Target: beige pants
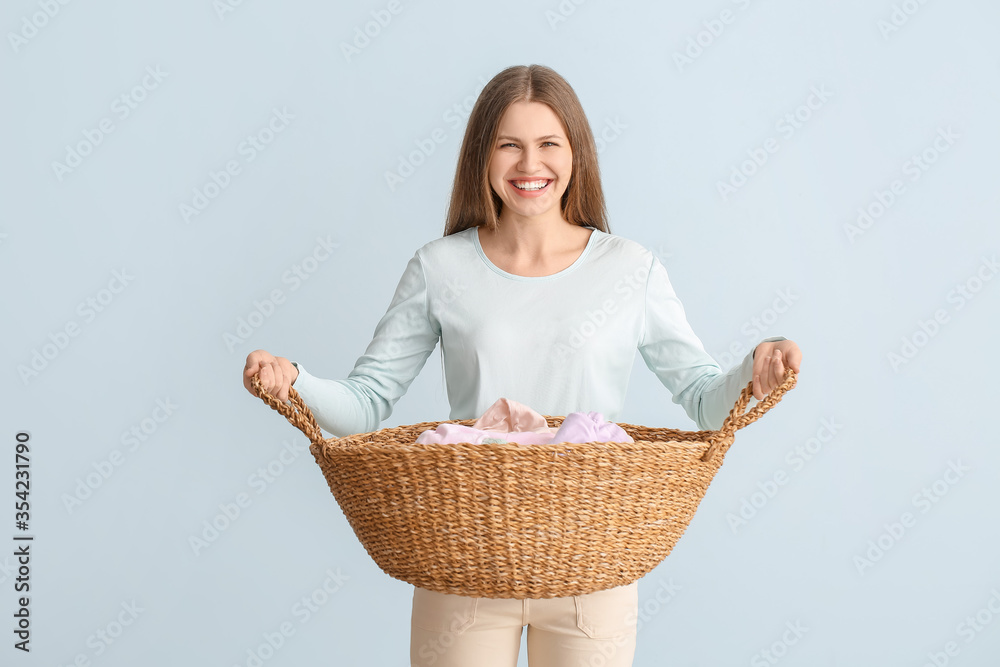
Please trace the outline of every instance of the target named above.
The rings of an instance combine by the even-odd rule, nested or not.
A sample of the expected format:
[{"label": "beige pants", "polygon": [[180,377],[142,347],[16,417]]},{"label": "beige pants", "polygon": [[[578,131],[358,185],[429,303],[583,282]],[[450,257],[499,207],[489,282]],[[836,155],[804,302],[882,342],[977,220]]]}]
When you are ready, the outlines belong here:
[{"label": "beige pants", "polygon": [[475,598],[439,593],[415,586],[412,607],[410,660],[413,667],[516,667],[523,627],[527,625],[527,654],[530,667],[628,667],[632,665],[635,650],[638,610],[637,581],[631,584],[584,595],[544,599],[505,599]]}]

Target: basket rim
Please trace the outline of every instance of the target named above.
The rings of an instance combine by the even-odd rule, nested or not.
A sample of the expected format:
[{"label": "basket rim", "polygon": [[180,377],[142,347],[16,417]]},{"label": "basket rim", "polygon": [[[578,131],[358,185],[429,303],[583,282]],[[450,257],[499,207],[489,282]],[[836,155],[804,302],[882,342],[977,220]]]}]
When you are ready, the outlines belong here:
[{"label": "basket rim", "polygon": [[[720,432],[716,430],[686,430],[664,427],[653,427],[622,422],[608,422],[618,425],[630,435],[635,443],[663,443],[670,442],[682,444],[691,443],[704,444],[720,439]],[[340,443],[347,445],[386,442],[401,444],[395,440],[397,435],[407,434],[405,439],[410,440],[410,434],[416,430],[432,430],[443,424],[454,424],[466,426],[472,426],[477,419],[451,419],[453,420],[430,421],[384,428],[373,431],[323,439],[325,443],[336,445]],[[575,445],[588,444],[628,445],[634,443],[613,441],[595,441],[585,443],[569,442],[524,445],[519,443],[425,443],[446,446],[461,444],[467,444],[480,447],[511,445],[515,448],[531,447],[536,448],[553,446],[559,444]],[[547,422],[553,427],[560,425],[566,416],[545,416]],[[632,431],[643,431],[654,434],[654,438],[635,438]]]},{"label": "basket rim", "polygon": [[[796,372],[788,366],[784,381],[749,410],[747,406],[753,394],[753,382],[747,382],[719,430],[686,431],[678,429],[651,427],[614,421],[628,433],[635,443],[699,443],[709,445],[701,459],[705,463],[716,457],[722,458],[734,441],[736,431],[754,422],[774,406],[796,383]],[[376,445],[384,451],[390,447],[381,443],[406,430],[405,442],[414,441],[413,445],[396,443],[392,447],[413,447],[419,435],[413,432],[418,429],[430,429],[446,423],[472,426],[476,418],[429,421],[380,429],[370,432],[325,439],[315,416],[293,387],[288,386],[288,404],[263,391],[258,373],[251,376],[251,384],[258,396],[270,407],[283,415],[306,435],[311,442],[310,449],[327,451],[331,445],[336,449],[348,449]],[[564,447],[570,444],[577,446],[626,445],[631,443],[594,443],[553,443],[527,446],[516,443],[427,443],[450,447],[457,444],[480,448],[486,447],[511,446],[510,452],[547,451],[539,448]],[[553,428],[567,417],[545,415],[546,422]],[[643,437],[637,439],[633,432],[640,430],[660,437],[654,440]]]},{"label": "basket rim", "polygon": [[582,442],[566,442],[539,444],[525,444],[513,442],[499,443],[423,443],[396,441],[389,439],[368,440],[361,442],[348,442],[350,438],[329,438],[323,441],[324,449],[340,450],[366,448],[373,449],[403,449],[417,451],[428,451],[473,448],[479,451],[490,449],[501,451],[560,451],[587,449],[643,449],[668,447],[673,448],[681,447],[693,449],[699,449],[710,445],[710,441],[694,440],[636,440],[632,442],[596,441]]}]

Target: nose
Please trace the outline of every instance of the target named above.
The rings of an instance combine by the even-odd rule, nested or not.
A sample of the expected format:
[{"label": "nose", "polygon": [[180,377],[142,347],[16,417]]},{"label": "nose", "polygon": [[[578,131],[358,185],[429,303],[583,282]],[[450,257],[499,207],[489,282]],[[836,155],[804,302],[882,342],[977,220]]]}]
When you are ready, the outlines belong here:
[{"label": "nose", "polygon": [[530,174],[535,172],[541,161],[539,148],[528,146],[523,149],[518,164],[518,168],[524,173]]}]

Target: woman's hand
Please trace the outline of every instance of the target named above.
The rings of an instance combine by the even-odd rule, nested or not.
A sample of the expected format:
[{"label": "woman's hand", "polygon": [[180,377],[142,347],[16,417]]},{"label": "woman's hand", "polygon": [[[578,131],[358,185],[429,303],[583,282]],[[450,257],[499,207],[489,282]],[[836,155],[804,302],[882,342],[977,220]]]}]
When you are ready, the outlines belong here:
[{"label": "woman's hand", "polygon": [[790,340],[759,343],[755,349],[753,360],[753,395],[757,400],[761,400],[784,381],[786,367],[791,367],[797,375],[800,371],[802,354],[797,344]]},{"label": "woman's hand", "polygon": [[243,376],[243,384],[252,395],[257,396],[251,383],[251,378],[259,372],[259,380],[264,391],[285,403],[288,399],[288,388],[296,381],[298,374],[298,369],[292,365],[289,359],[282,357],[275,357],[264,350],[255,350],[248,355]]}]

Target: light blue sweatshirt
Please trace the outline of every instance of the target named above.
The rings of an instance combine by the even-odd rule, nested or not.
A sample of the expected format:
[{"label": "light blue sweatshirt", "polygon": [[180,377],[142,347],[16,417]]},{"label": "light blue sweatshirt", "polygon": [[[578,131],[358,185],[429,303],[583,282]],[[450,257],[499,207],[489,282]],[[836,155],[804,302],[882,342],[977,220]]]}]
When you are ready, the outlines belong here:
[{"label": "light blue sweatshirt", "polygon": [[[489,260],[481,247],[476,227],[425,243],[409,260],[387,310],[375,329],[374,337],[345,380],[315,378],[297,361],[299,374],[293,385],[323,428],[337,437],[379,430],[440,340],[452,419],[476,419],[501,396],[523,403],[542,414],[561,417],[577,411],[602,413],[608,421],[619,421],[636,350],[699,429],[718,429],[752,376],[753,351],[726,373],[721,370],[691,328],[661,262],[638,242],[594,229],[584,251],[572,265],[555,274],[542,277],[519,276],[502,271]],[[779,335],[763,341],[786,340]]]}]

